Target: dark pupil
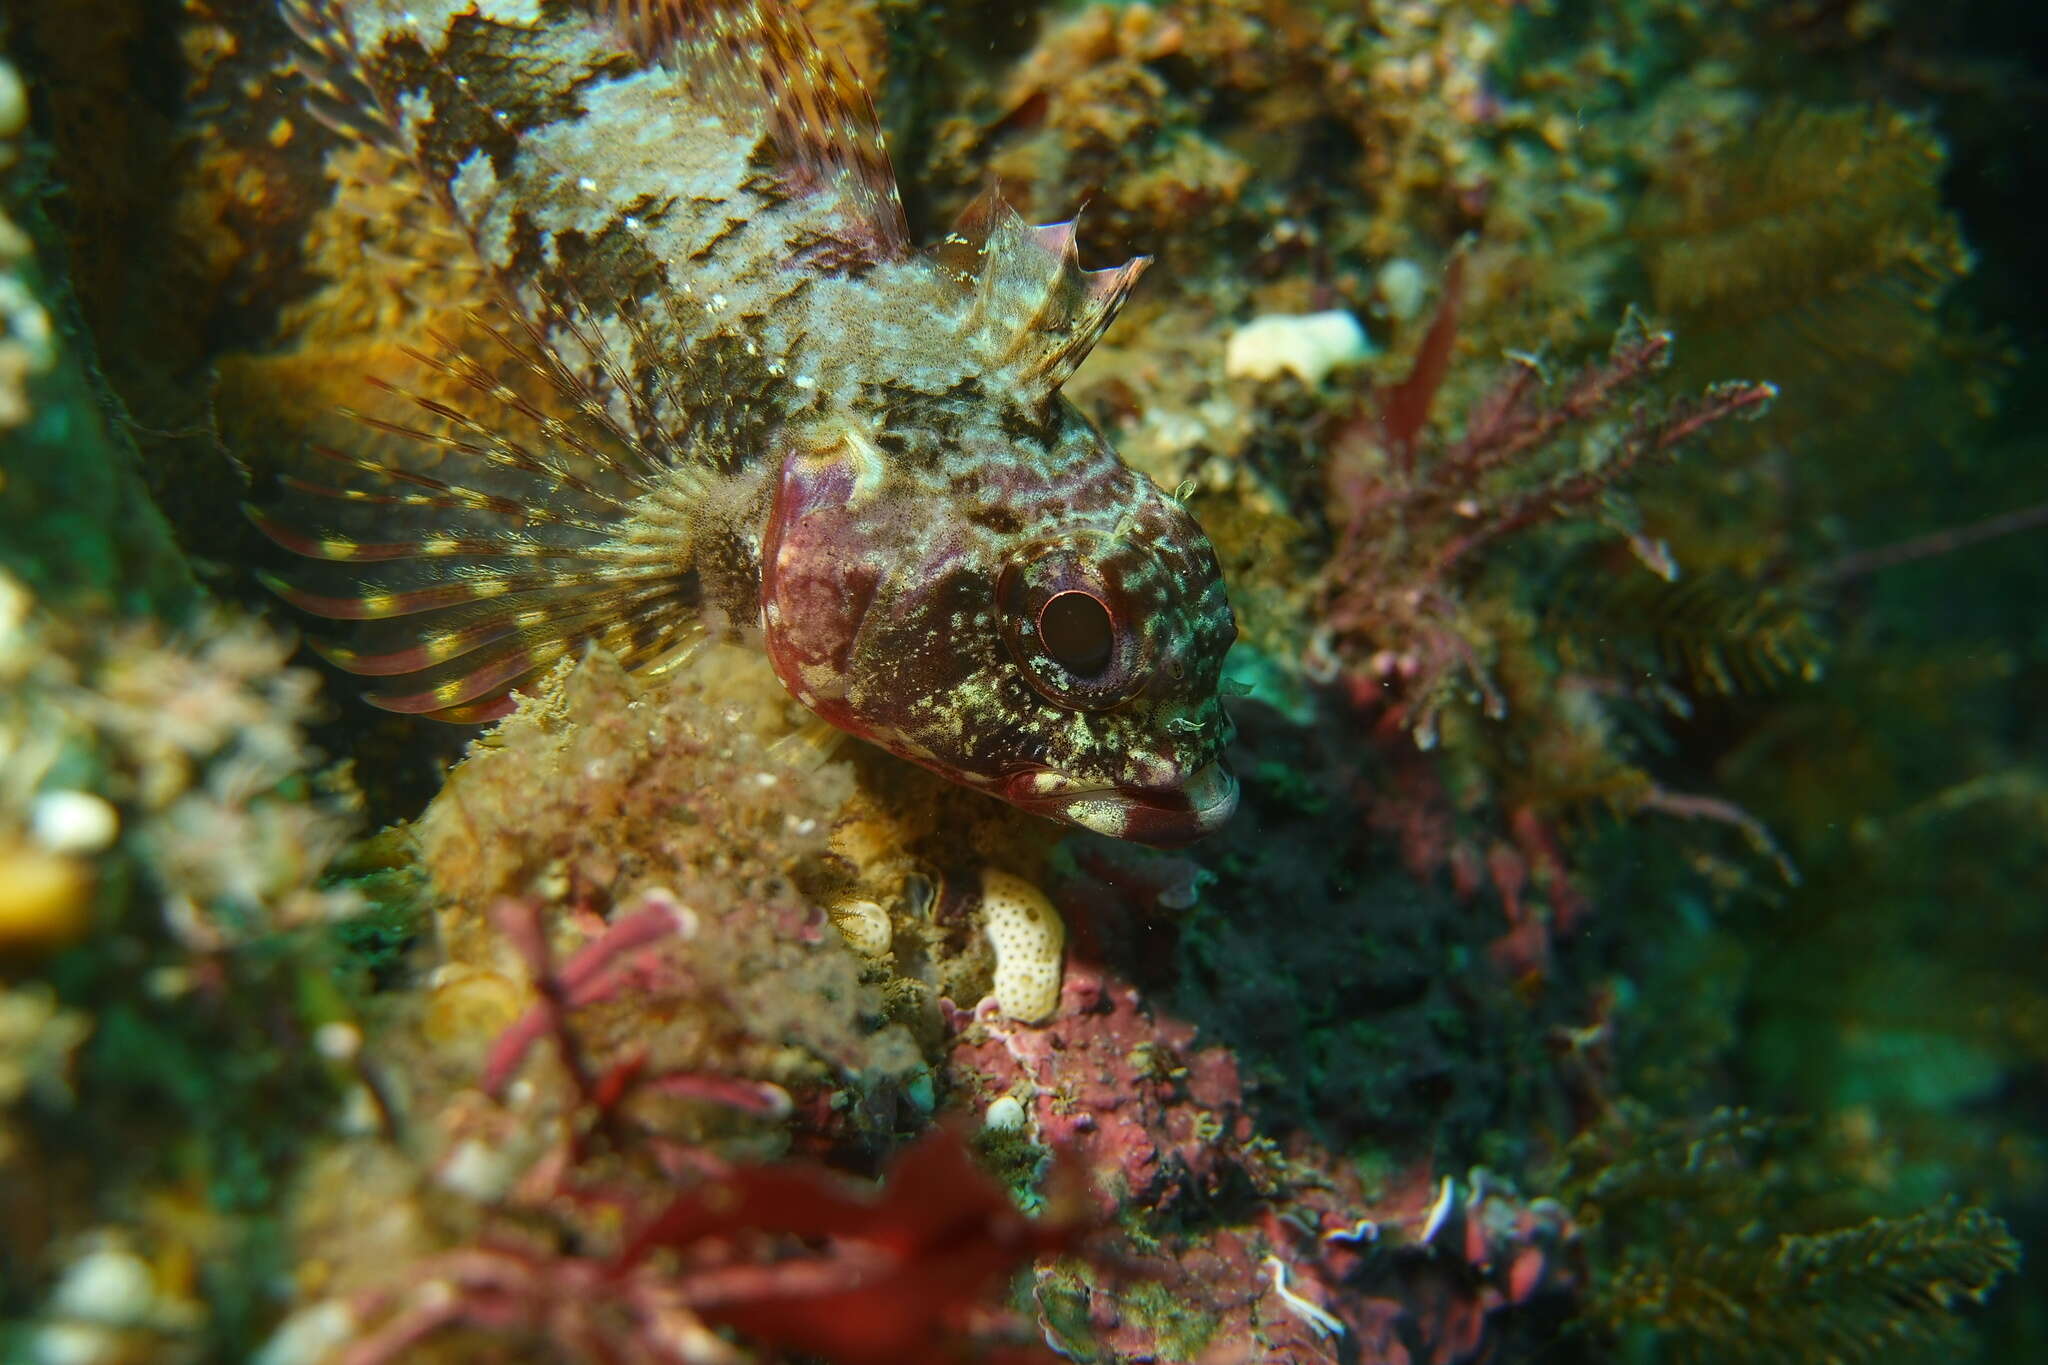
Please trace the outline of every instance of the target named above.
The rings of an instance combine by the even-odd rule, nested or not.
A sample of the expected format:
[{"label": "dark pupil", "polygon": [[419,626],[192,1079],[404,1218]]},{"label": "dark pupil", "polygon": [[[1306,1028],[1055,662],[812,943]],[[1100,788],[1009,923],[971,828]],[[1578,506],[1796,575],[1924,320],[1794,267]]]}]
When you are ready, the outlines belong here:
[{"label": "dark pupil", "polygon": [[1076,675],[1092,676],[1102,671],[1110,659],[1114,641],[1114,627],[1108,611],[1100,601],[1085,591],[1068,591],[1053,596],[1041,611],[1038,625],[1044,648],[1061,665]]}]

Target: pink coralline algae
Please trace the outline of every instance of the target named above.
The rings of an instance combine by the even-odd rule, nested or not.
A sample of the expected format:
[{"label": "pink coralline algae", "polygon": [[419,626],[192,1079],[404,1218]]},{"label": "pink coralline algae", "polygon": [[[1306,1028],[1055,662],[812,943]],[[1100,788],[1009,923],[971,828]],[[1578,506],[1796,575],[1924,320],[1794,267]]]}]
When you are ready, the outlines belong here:
[{"label": "pink coralline algae", "polygon": [[1225,1048],[1195,1048],[1195,1028],[1181,1021],[1153,1018],[1135,989],[1091,965],[1077,965],[1068,971],[1057,1016],[1045,1028],[1010,1024],[986,1012],[950,1011],[956,1034],[949,1063],[956,1075],[987,1095],[1024,1097],[1040,1140],[1080,1155],[1108,1212],[1130,1202],[1163,1209],[1189,1191],[1212,1190],[1220,1183],[1240,1145],[1252,1137],[1234,1057]]},{"label": "pink coralline algae", "polygon": [[1524,1201],[1483,1170],[1462,1178],[1434,1175],[1425,1162],[1370,1199],[1347,1163],[1303,1137],[1282,1146],[1259,1134],[1232,1051],[1200,1040],[1194,1026],[1156,1009],[1136,986],[1097,963],[1070,964],[1057,1016],[1036,1028],[948,1005],[951,1074],[986,1103],[1006,1097],[1022,1101],[1035,1137],[1089,1172],[1104,1216],[1143,1210],[1149,1228],[1168,1210],[1186,1229],[1127,1249],[1126,1267],[1141,1273],[1108,1281],[1041,1265],[1037,1294],[1051,1331],[1066,1323],[1073,1358],[1187,1360],[1193,1365],[1355,1361],[1389,1365],[1447,1365],[1480,1357],[1493,1314],[1573,1285],[1570,1222],[1554,1203]]}]

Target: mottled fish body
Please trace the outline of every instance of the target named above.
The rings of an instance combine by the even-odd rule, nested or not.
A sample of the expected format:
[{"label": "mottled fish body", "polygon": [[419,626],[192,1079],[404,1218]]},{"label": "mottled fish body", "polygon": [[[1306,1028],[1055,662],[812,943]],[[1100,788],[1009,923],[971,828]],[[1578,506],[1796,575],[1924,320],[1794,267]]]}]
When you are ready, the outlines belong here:
[{"label": "mottled fish body", "polygon": [[317,451],[332,478],[288,481],[290,500],[251,513],[286,548],[337,567],[334,591],[281,582],[278,590],[310,612],[365,623],[362,645],[328,650],[340,667],[393,680],[377,704],[454,721],[491,720],[563,657],[597,642],[634,668],[660,665],[707,635],[759,643],[793,696],[830,724],[1023,807],[1118,836],[1175,843],[1214,829],[1236,804],[1217,683],[1234,628],[1213,550],[1185,509],[1127,466],[1058,390],[1107,327],[1146,262],[1095,272],[1078,269],[1071,223],[1032,228],[990,192],[934,248],[913,251],[869,97],[782,3],[630,0],[602,9],[528,0],[285,0],[286,13],[312,53],[317,106],[337,127],[392,144],[442,200],[494,283],[503,323],[474,322],[491,344],[417,356],[462,402],[386,386],[413,414],[362,418],[362,443]]}]

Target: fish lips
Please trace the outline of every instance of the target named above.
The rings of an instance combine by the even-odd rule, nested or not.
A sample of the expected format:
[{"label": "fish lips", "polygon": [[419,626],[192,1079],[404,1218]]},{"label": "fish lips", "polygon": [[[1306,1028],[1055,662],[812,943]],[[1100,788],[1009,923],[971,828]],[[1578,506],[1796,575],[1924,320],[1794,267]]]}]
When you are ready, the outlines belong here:
[{"label": "fish lips", "polygon": [[1045,769],[1017,775],[1007,785],[1006,798],[1020,807],[1115,838],[1161,847],[1175,847],[1194,842],[1220,827],[1235,812],[1239,797],[1239,782],[1219,758],[1208,763],[1177,785],[1157,787],[1085,786]]}]

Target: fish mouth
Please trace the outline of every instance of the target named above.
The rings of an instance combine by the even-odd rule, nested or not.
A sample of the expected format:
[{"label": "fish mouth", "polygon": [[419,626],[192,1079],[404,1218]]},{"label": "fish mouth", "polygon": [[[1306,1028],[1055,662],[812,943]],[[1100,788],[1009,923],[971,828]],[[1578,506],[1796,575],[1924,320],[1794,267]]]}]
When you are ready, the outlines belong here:
[{"label": "fish mouth", "polygon": [[1203,766],[1177,786],[1139,788],[1084,784],[1044,769],[1013,779],[1009,800],[1023,808],[1115,838],[1162,847],[1186,845],[1216,830],[1233,815],[1239,800],[1239,782],[1219,758]]}]

